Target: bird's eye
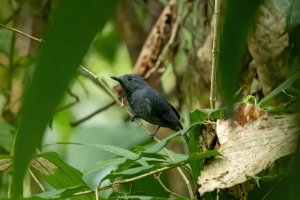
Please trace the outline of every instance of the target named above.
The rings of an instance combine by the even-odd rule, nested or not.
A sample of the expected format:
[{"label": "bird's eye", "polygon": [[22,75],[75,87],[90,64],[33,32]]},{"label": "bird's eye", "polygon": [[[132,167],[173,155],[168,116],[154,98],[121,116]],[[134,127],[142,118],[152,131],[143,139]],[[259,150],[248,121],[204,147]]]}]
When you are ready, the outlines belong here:
[{"label": "bird's eye", "polygon": [[129,75],[128,80],[131,81],[132,79],[131,75],[130,77]]}]

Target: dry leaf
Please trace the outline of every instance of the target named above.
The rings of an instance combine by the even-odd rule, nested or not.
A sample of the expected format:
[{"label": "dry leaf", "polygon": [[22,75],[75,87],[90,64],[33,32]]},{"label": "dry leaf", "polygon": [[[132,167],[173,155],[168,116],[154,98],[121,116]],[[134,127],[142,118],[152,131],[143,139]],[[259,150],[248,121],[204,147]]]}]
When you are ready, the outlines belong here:
[{"label": "dry leaf", "polygon": [[258,10],[256,22],[248,38],[248,45],[249,51],[253,59],[253,63],[256,65],[259,82],[261,85],[264,95],[266,95],[280,83],[284,80],[287,73],[287,63],[288,59],[287,54],[287,49],[289,41],[288,34],[281,35],[284,33],[286,25],[286,20],[283,14],[278,11],[272,4],[271,0],[265,0],[261,5]]},{"label": "dry leaf", "polygon": [[241,103],[236,105],[234,119],[238,124],[242,126],[251,121],[255,121],[257,118],[265,114],[265,111],[262,109],[251,104],[250,104]]},{"label": "dry leaf", "polygon": [[217,158],[204,168],[198,180],[200,194],[202,195],[206,192],[212,191],[218,188],[227,188],[244,182],[247,180],[247,176],[253,176],[265,169],[276,160],[282,157],[290,154],[294,152],[296,148],[298,137],[298,133],[300,129],[297,124],[300,119],[300,114],[282,115],[270,115],[265,114],[258,117],[256,121],[251,121],[243,126],[239,125],[236,121],[228,120],[217,121],[217,134],[221,146],[219,151],[222,156],[223,157]]}]

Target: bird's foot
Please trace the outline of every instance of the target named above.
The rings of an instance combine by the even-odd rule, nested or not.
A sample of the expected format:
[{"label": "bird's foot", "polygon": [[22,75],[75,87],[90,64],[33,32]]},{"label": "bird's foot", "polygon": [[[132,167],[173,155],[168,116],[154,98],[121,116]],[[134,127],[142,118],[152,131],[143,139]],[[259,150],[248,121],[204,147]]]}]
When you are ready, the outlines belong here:
[{"label": "bird's foot", "polygon": [[153,140],[155,136],[156,133],[153,133],[149,134],[149,137]]},{"label": "bird's foot", "polygon": [[125,99],[121,98],[121,108],[124,108],[125,107],[124,100]]},{"label": "bird's foot", "polygon": [[152,139],[153,139],[158,130],[159,130],[160,126],[158,126],[155,132],[149,135]]},{"label": "bird's foot", "polygon": [[137,118],[139,117],[136,115],[134,115],[130,117],[130,120],[133,121]]}]

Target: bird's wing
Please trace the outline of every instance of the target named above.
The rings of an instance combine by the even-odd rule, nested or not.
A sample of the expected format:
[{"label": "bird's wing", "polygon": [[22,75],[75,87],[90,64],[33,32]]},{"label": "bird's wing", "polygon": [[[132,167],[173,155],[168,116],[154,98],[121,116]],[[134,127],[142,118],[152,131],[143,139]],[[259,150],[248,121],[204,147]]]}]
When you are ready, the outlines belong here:
[{"label": "bird's wing", "polygon": [[161,118],[167,121],[176,122],[178,121],[180,117],[178,113],[174,107],[169,103],[168,102],[161,94],[156,91],[152,92],[149,92],[146,97],[147,105],[146,107],[149,112],[157,116],[161,116]]}]

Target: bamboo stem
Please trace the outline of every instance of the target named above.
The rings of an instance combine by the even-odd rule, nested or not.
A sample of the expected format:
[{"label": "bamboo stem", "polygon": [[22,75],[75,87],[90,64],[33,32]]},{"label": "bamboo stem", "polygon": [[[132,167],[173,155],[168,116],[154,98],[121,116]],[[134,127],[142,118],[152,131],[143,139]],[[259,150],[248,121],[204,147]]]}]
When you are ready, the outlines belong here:
[{"label": "bamboo stem", "polygon": [[215,16],[215,24],[213,38],[212,57],[211,79],[210,104],[210,105],[213,110],[216,106],[215,104],[216,102],[216,94],[217,86],[216,88],[217,83],[216,82],[217,70],[219,62],[219,48],[220,30],[219,26],[220,22],[220,10],[221,0],[215,0],[214,14]]}]

